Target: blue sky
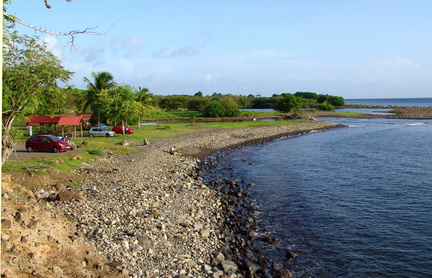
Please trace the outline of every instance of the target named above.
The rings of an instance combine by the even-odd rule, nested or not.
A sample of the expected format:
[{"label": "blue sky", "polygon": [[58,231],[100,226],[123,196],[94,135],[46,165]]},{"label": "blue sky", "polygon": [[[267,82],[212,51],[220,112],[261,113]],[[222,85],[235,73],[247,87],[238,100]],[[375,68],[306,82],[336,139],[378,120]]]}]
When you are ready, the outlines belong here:
[{"label": "blue sky", "polygon": [[8,12],[28,23],[53,32],[65,32],[95,27],[94,32],[105,33],[97,35],[77,35],[74,40],[75,49],[70,48],[70,37],[51,37],[23,27],[16,27],[22,33],[39,35],[48,42],[50,50],[61,59],[64,67],[75,73],[69,84],[85,90],[84,76],[90,78],[92,72],[109,71],[117,83],[147,88],[156,95],[186,94],[192,95],[199,91],[209,96],[215,92],[225,94],[270,96],[277,94],[304,91],[341,96],[347,99],[356,98],[432,97],[432,1],[364,0],[257,1],[253,0],[150,1],[74,0],[50,0],[52,8],[46,9],[42,0],[23,1],[19,0],[8,6]]}]

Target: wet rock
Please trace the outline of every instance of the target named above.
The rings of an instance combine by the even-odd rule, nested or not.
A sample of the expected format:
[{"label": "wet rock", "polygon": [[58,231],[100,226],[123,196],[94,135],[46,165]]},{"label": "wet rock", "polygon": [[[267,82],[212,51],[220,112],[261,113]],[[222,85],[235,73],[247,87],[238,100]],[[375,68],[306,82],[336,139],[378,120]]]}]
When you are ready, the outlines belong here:
[{"label": "wet rock", "polygon": [[236,272],[238,269],[238,267],[235,262],[234,262],[230,260],[225,260],[221,262],[221,265],[225,273],[230,272],[228,271]]},{"label": "wet rock", "polygon": [[267,243],[271,243],[271,244],[276,242],[276,239],[273,237],[269,235],[267,236],[266,236],[261,239],[262,241]]},{"label": "wet rock", "polygon": [[287,261],[291,261],[295,259],[300,255],[290,251],[287,251],[285,255],[285,259],[286,257]]}]

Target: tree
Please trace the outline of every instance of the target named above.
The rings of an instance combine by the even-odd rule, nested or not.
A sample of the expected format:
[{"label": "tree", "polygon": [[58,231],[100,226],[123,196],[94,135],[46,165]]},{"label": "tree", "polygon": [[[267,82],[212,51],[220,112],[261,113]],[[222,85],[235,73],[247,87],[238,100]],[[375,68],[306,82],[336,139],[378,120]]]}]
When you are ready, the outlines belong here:
[{"label": "tree", "polygon": [[159,101],[159,105],[160,107],[169,111],[174,111],[180,108],[186,108],[186,97],[182,95],[175,95],[171,96],[168,96],[163,98]]},{"label": "tree", "polygon": [[296,97],[300,97],[306,99],[310,99],[317,100],[319,96],[318,95],[317,93],[311,92],[297,92],[294,94]]},{"label": "tree", "polygon": [[[136,97],[131,86],[127,85],[122,85],[115,88],[109,91],[105,90],[102,91],[104,97],[98,99],[95,104],[99,107],[101,112],[103,112],[107,119],[111,123],[121,123],[123,127],[138,113],[138,105],[135,99]],[[123,136],[125,136],[125,132],[123,129]]]},{"label": "tree", "polygon": [[336,106],[341,106],[345,105],[344,98],[342,97],[334,96],[330,96],[327,100],[328,103],[333,105]]},{"label": "tree", "polygon": [[147,114],[151,115],[150,111],[154,111],[155,107],[152,104],[152,100],[153,102],[152,96],[147,88],[143,88],[139,87],[139,88],[136,100],[138,108],[138,128],[142,127],[141,126],[141,116],[143,116]]},{"label": "tree", "polygon": [[66,82],[72,76],[72,72],[65,70],[61,65],[60,60],[46,49],[46,44],[41,42],[40,38],[21,35],[9,28],[4,28],[3,53],[3,98],[2,107],[3,124],[2,143],[2,164],[8,158],[15,147],[15,144],[11,134],[12,125],[17,116],[24,116],[36,112],[45,105],[45,109],[54,102],[59,102],[66,99],[57,86],[57,81],[62,81]]},{"label": "tree", "polygon": [[187,109],[191,111],[198,111],[201,113],[202,113],[209,102],[209,98],[199,97],[193,97],[187,101]]},{"label": "tree", "polygon": [[86,112],[89,107],[92,112],[97,114],[98,124],[99,125],[101,121],[100,117],[101,113],[100,108],[96,105],[99,98],[104,95],[110,90],[115,88],[116,84],[113,77],[110,73],[106,72],[102,72],[98,73],[92,72],[93,82],[86,77],[84,77],[84,81],[87,82],[86,101],[83,107],[82,112]]},{"label": "tree", "polygon": [[206,107],[203,113],[203,116],[206,117],[222,117],[227,115],[227,111],[225,107],[218,101],[211,101]]},{"label": "tree", "polygon": [[279,98],[276,103],[275,107],[278,111],[287,113],[290,112],[294,112],[298,111],[301,107],[302,103],[302,99],[291,94],[282,94],[282,97]]}]

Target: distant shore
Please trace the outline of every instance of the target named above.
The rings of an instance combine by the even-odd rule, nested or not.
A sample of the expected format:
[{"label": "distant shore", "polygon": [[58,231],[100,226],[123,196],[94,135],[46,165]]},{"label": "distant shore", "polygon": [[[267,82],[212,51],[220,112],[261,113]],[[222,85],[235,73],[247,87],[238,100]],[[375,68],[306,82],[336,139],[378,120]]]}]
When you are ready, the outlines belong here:
[{"label": "distant shore", "polygon": [[349,106],[344,106],[344,108],[357,108],[380,109],[388,109],[390,113],[386,114],[378,114],[350,115],[351,116],[343,115],[339,115],[334,112],[328,112],[324,111],[318,112],[313,116],[328,117],[341,117],[345,118],[349,117],[366,118],[383,118],[406,119],[432,119],[432,106],[427,107],[413,106],[405,106],[401,107],[391,106],[367,105],[351,105]]}]

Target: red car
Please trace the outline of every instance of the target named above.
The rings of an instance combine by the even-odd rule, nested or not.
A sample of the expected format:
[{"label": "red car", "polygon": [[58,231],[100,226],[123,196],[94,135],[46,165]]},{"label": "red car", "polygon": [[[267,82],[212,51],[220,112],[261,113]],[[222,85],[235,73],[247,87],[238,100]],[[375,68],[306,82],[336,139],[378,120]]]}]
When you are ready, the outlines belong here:
[{"label": "red car", "polygon": [[60,151],[60,152],[70,150],[70,144],[66,141],[56,136],[49,134],[42,134],[38,135],[34,135],[27,140],[25,145],[26,149],[28,152],[32,152],[33,150],[44,151],[51,151],[56,153]]},{"label": "red car", "polygon": [[[122,135],[123,131],[122,127],[121,125],[117,125],[112,128],[113,131],[117,133],[121,133]],[[135,132],[134,129],[130,128],[125,126],[124,129],[125,129],[125,133],[130,134],[134,133]]]}]

